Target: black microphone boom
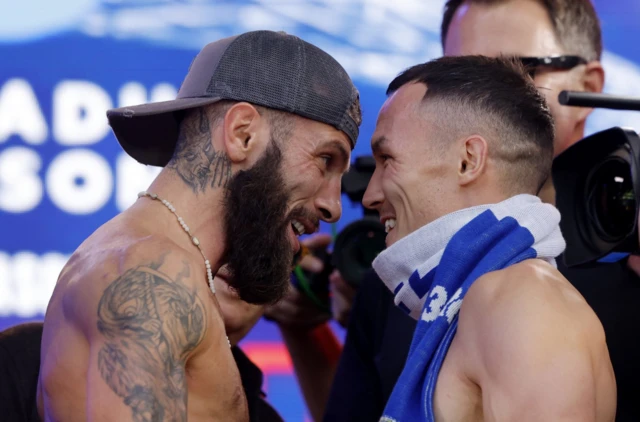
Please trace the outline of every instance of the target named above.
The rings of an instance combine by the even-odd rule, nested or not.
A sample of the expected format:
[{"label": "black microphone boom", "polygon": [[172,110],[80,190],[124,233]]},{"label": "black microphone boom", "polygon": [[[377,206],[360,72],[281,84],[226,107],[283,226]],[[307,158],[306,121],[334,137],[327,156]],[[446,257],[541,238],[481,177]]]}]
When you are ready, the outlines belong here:
[{"label": "black microphone boom", "polygon": [[569,91],[562,91],[559,95],[558,99],[560,104],[569,106],[573,106],[595,108],[602,108],[633,111],[640,111],[640,98],[613,95],[609,94],[593,93]]}]

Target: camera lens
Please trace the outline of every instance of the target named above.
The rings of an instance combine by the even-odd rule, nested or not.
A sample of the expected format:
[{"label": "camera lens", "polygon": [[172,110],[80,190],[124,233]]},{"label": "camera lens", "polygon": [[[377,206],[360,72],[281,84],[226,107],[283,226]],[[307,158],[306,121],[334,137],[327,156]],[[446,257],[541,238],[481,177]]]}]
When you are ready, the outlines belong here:
[{"label": "camera lens", "polygon": [[619,157],[612,157],[604,162],[591,173],[587,183],[587,209],[592,222],[601,235],[608,240],[619,240],[627,236],[633,229],[637,216],[637,207],[629,163]]},{"label": "camera lens", "polygon": [[365,274],[371,267],[372,262],[375,258],[386,246],[385,242],[386,234],[384,227],[378,220],[372,219],[362,219],[354,222],[347,226],[338,236],[335,242],[333,254],[333,263],[340,272],[345,281],[355,287],[359,285]]}]

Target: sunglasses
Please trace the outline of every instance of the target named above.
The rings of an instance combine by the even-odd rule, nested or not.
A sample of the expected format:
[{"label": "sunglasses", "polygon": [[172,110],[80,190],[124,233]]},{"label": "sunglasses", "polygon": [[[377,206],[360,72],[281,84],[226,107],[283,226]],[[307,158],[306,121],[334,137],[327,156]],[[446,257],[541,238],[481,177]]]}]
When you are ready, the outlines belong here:
[{"label": "sunglasses", "polygon": [[555,70],[569,70],[583,64],[587,64],[589,62],[584,58],[579,56],[569,55],[557,55],[559,56],[537,57],[516,57],[525,67],[530,76],[534,78],[538,69],[542,68],[547,68]]}]

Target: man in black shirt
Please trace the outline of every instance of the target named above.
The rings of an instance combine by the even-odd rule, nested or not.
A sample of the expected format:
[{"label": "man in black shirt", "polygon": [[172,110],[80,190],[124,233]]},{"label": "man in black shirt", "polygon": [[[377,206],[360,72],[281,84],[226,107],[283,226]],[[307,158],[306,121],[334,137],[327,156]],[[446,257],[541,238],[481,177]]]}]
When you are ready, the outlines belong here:
[{"label": "man in black shirt", "polygon": [[[530,64],[536,83],[546,94],[557,125],[555,152],[559,154],[584,136],[585,120],[591,110],[559,106],[557,98],[562,89],[601,92],[603,84],[603,71],[598,61],[601,53],[601,38],[599,24],[593,8],[588,0],[527,1],[523,0],[492,1],[488,0],[449,0],[446,5],[442,28],[442,38],[445,55],[481,54],[493,56],[503,54],[518,56]],[[416,322],[394,306],[392,295],[373,272],[362,284],[351,313],[347,337],[326,409],[325,421],[371,421],[379,419],[406,359]],[[640,421],[640,406],[636,404],[640,391],[636,381],[640,372],[640,341],[634,334],[640,324],[640,279],[633,269],[635,257],[630,257],[631,266],[626,260],[610,264],[601,264],[589,269],[568,269],[559,258],[558,265],[564,276],[580,291],[602,322],[617,383],[617,421]],[[545,201],[554,202],[555,191],[549,182],[540,195]],[[553,66],[540,66],[545,57],[560,56],[550,60]]]},{"label": "man in black shirt", "polygon": [[354,302],[347,330],[347,335],[343,350],[332,387],[324,418],[325,421],[377,421],[382,414],[386,403],[404,366],[417,322],[394,304],[393,295],[372,270],[363,280]]}]

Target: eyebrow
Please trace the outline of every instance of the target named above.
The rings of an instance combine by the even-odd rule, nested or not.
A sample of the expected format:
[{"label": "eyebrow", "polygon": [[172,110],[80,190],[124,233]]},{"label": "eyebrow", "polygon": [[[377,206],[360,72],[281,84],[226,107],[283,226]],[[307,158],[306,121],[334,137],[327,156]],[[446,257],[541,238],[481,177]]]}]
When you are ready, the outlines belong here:
[{"label": "eyebrow", "polygon": [[372,152],[374,155],[378,155],[382,152],[381,151],[385,146],[387,142],[387,138],[385,136],[381,136],[371,141],[371,146]]}]

